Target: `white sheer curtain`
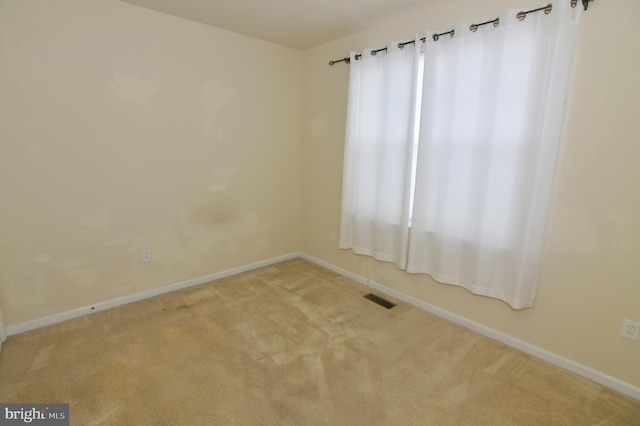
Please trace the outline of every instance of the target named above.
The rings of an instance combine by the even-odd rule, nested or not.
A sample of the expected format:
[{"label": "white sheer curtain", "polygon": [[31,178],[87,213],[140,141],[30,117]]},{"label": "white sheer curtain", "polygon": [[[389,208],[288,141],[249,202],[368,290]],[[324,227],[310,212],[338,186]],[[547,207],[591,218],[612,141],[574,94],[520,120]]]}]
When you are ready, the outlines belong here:
[{"label": "white sheer curtain", "polygon": [[474,293],[499,298],[517,309],[531,307],[534,301],[556,160],[562,129],[564,104],[568,87],[571,60],[582,8],[571,8],[568,1],[557,1],[549,15],[539,12],[529,14],[521,23],[513,10],[501,16],[499,26],[484,25],[474,33],[467,27],[456,28],[455,37],[443,36],[435,42],[429,33],[427,37],[414,208],[407,271],[415,273],[428,273],[438,281],[464,286]]},{"label": "white sheer curtain", "polygon": [[[463,286],[474,293],[499,298],[519,310],[533,305],[557,154],[561,137],[564,106],[574,48],[582,7],[571,8],[568,0],[554,2],[551,13],[535,12],[518,21],[515,10],[501,15],[498,27],[485,24],[472,33],[468,25],[457,27],[454,36],[443,35],[436,41],[428,33],[424,44],[409,45],[402,50],[392,43],[386,52],[373,56],[368,49],[357,62],[352,53],[345,151],[340,247],[394,263],[412,273],[428,273],[440,282]],[[424,73],[422,67],[419,45],[423,45]]]},{"label": "white sheer curtain", "polygon": [[339,247],[350,248],[356,253],[370,255],[382,260],[394,262],[401,268],[406,269],[415,135],[415,113],[417,95],[420,43],[410,44],[401,49],[397,43],[391,43],[385,52],[372,53],[371,49],[364,50],[359,61],[352,52],[349,86],[349,100],[346,132],[341,227]]}]

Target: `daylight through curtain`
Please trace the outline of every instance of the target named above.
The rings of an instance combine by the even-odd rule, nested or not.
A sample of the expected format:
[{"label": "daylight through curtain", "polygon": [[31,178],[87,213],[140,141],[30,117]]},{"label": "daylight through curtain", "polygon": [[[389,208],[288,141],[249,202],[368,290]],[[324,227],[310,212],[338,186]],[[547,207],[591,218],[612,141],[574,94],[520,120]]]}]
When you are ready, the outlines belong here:
[{"label": "daylight through curtain", "polygon": [[419,42],[400,49],[397,43],[392,43],[386,52],[371,53],[371,49],[365,50],[358,61],[352,53],[349,87],[349,99],[345,148],[340,247],[353,249],[356,253],[370,255],[382,260],[394,262],[405,270],[407,259],[413,155],[415,136],[415,113],[420,55]]}]

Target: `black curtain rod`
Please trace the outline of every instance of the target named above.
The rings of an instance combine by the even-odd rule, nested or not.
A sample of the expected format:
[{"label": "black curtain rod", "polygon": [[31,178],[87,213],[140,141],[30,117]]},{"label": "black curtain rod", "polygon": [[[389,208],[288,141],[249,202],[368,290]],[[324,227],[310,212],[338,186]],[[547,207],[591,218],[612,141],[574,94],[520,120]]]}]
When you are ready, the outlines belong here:
[{"label": "black curtain rod", "polygon": [[[516,15],[517,19],[521,21],[525,19],[528,14],[540,11],[544,11],[545,14],[549,14],[552,10],[552,4],[547,4],[549,5],[526,11],[521,11]],[[473,33],[481,26],[492,24],[496,28],[499,24],[500,20],[497,18],[495,19],[476,24],[471,24],[469,28]],[[432,35],[434,41],[438,41],[441,35],[450,35],[452,38],[455,34],[455,29],[445,32]],[[333,65],[337,63],[344,62],[348,64],[352,61],[350,57],[345,57],[341,59],[329,61],[329,65]],[[397,44],[400,49],[407,45],[415,43],[415,39]],[[387,51],[387,47],[386,47],[370,51],[373,56],[380,52]],[[588,9],[589,2],[594,0],[581,0],[585,11]],[[578,0],[571,0],[571,7],[576,7]],[[361,58],[362,54],[356,54],[355,59],[357,60]],[[419,40],[424,43],[427,39],[424,37]]]}]

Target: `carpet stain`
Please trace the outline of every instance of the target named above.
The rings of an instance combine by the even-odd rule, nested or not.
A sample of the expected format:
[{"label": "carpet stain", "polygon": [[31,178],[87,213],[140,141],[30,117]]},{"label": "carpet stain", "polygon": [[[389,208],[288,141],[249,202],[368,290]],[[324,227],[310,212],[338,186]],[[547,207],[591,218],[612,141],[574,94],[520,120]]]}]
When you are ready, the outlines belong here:
[{"label": "carpet stain", "polygon": [[38,351],[35,359],[30,367],[30,371],[34,372],[50,366],[54,359],[55,355],[55,345],[50,345]]}]

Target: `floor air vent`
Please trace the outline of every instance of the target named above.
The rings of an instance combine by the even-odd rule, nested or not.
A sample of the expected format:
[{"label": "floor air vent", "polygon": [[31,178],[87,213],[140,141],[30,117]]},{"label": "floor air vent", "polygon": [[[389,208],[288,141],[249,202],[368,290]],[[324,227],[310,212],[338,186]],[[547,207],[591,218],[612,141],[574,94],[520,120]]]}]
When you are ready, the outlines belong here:
[{"label": "floor air vent", "polygon": [[363,297],[387,309],[391,309],[397,305],[383,298],[373,294],[369,293]]}]

